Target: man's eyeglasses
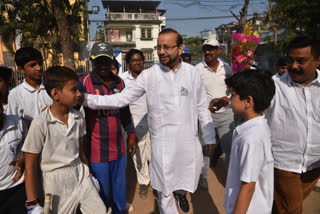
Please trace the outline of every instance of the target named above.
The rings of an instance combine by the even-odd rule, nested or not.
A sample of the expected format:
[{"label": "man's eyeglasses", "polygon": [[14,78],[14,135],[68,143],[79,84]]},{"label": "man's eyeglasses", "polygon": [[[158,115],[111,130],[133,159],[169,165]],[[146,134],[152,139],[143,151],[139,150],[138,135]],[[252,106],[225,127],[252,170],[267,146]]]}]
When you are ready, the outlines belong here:
[{"label": "man's eyeglasses", "polygon": [[129,61],[131,62],[129,63],[137,64],[138,63],[142,63],[145,61],[142,59],[134,59]]},{"label": "man's eyeglasses", "polygon": [[153,48],[158,51],[162,49],[165,51],[169,51],[176,47],[180,46],[178,45],[172,46],[164,45],[162,46],[158,45]]}]

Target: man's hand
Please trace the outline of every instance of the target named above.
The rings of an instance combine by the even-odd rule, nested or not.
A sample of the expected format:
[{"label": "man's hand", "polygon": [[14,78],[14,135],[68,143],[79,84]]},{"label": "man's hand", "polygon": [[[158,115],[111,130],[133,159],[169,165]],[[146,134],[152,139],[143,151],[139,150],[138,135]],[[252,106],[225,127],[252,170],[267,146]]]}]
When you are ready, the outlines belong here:
[{"label": "man's hand", "polygon": [[223,107],[225,107],[228,103],[229,102],[227,97],[223,97],[219,98],[216,98],[212,100],[211,101],[209,106],[209,110],[213,113],[214,113],[219,110]]},{"label": "man's hand", "polygon": [[17,173],[13,179],[12,178],[12,183],[14,183],[20,179],[23,174],[25,165],[24,156],[23,156],[18,160],[16,160],[9,163],[9,165],[14,166],[16,169]]},{"label": "man's hand", "polygon": [[132,157],[135,154],[137,145],[137,138],[135,137],[135,133],[133,138],[132,136],[134,135],[130,136],[129,134],[127,141],[127,145],[128,153],[130,153]]},{"label": "man's hand", "polygon": [[208,151],[208,156],[210,157],[212,154],[214,150],[215,144],[208,144],[204,146],[206,151]]}]

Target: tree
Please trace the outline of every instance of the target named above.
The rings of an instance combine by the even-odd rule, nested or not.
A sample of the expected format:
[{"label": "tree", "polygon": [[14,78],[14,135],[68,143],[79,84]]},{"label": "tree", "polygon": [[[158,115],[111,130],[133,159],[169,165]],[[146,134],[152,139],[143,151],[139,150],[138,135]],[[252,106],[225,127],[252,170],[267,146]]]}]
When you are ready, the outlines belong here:
[{"label": "tree", "polygon": [[290,35],[304,34],[311,35],[315,38],[320,39],[320,18],[319,14],[320,2],[319,0],[274,0],[275,4],[273,9],[278,12],[276,15],[276,22],[282,21],[287,30],[287,34]]},{"label": "tree", "polygon": [[248,8],[250,1],[251,0],[244,0],[244,5],[241,11],[239,11],[239,13],[240,17],[239,18],[236,14],[235,15],[233,11],[230,11],[232,15],[236,18],[238,22],[240,27],[239,26],[238,32],[242,32],[243,28],[243,26],[246,22],[247,20],[247,14]]},{"label": "tree", "polygon": [[190,53],[192,57],[193,61],[201,61],[202,57],[202,44],[203,42],[201,38],[197,37],[189,37],[184,40],[184,45],[188,48],[190,49]]},{"label": "tree", "polygon": [[60,37],[60,42],[62,50],[63,56],[64,65],[72,69],[75,69],[74,56],[73,46],[72,44],[71,33],[67,16],[66,12],[65,14],[66,9],[64,8],[69,7],[69,1],[56,0],[52,0],[51,3],[57,24]]},{"label": "tree", "polygon": [[77,0],[71,5],[68,0],[42,0],[32,1],[10,0],[0,0],[0,5],[6,5],[7,7],[6,13],[0,13],[0,33],[4,41],[5,46],[13,53],[15,51],[11,44],[14,42],[17,35],[21,35],[21,46],[32,46],[41,50],[45,58],[50,54],[53,56],[52,61],[52,65],[59,64],[59,53],[63,52],[64,60],[64,64],[74,69],[74,51],[79,51],[79,46],[81,26],[81,19],[80,15],[83,8],[83,1]]}]

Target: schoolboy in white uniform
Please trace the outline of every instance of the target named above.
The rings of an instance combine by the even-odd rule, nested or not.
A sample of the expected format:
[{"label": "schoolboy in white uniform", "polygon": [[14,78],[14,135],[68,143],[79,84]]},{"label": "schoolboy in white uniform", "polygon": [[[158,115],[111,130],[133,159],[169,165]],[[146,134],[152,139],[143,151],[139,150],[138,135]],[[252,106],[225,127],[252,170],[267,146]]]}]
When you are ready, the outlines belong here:
[{"label": "schoolboy in white uniform", "polygon": [[25,190],[22,173],[23,175],[24,158],[21,149],[25,137],[27,132],[27,129],[21,118],[15,115],[8,115],[4,114],[4,110],[1,103],[0,104],[0,163],[0,213],[13,214],[22,213],[26,213],[26,209],[24,203],[26,199]]},{"label": "schoolboy in white uniform", "polygon": [[42,57],[41,53],[37,50],[31,47],[25,47],[17,50],[15,57],[15,61],[18,67],[19,72],[25,74],[25,78],[23,82],[19,85],[11,90],[8,97],[8,103],[6,113],[8,115],[13,114],[23,118],[26,123],[28,127],[33,119],[40,114],[41,110],[48,106],[52,104],[52,100],[47,93],[42,83],[42,78],[43,68]]},{"label": "schoolboy in white uniform", "polygon": [[273,197],[273,158],[271,150],[271,133],[264,115],[263,114],[264,110],[268,108],[275,93],[275,86],[270,74],[268,75],[258,70],[249,69],[236,73],[225,81],[230,90],[232,95],[231,102],[232,109],[234,113],[243,116],[245,121],[234,130],[231,154],[230,166],[228,172],[224,203],[227,214],[247,213],[248,214],[270,214],[272,209]]},{"label": "schoolboy in white uniform", "polygon": [[25,182],[26,187],[27,199],[26,205],[28,209],[29,213],[39,213],[42,209],[39,204],[35,190],[35,165],[39,159],[42,172],[44,191],[53,195],[51,213],[71,214],[75,214],[79,205],[82,213],[88,213],[92,214],[99,213],[106,213],[106,209],[98,193],[91,180],[87,160],[84,153],[83,146],[83,138],[86,132],[83,118],[81,117],[81,113],[71,108],[79,102],[80,93],[78,89],[78,77],[76,73],[67,67],[56,66],[48,69],[44,74],[43,80],[46,90],[54,100],[53,105],[49,107],[33,120],[24,145],[22,149],[25,153],[26,159]]}]

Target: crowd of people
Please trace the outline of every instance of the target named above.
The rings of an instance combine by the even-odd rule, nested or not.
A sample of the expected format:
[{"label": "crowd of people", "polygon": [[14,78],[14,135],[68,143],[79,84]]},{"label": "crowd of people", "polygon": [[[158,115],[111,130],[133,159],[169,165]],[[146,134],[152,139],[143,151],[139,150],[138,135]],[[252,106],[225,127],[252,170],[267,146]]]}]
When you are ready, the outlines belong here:
[{"label": "crowd of people", "polygon": [[23,47],[15,52],[15,61],[19,71],[25,75],[25,79],[21,84],[9,91],[12,80],[12,69],[0,66],[0,213],[19,213],[38,214],[43,213],[44,194],[50,193],[53,197],[49,208],[52,213],[70,214],[83,213],[125,213],[128,207],[126,203],[127,157],[132,156],[139,185],[139,197],[147,199],[149,186],[156,192],[160,214],[171,214],[190,211],[186,194],[195,192],[198,187],[208,192],[208,173],[210,166],[215,166],[222,158],[228,171],[224,200],[224,208],[228,214],[254,213],[279,214],[301,214],[303,210],[303,200],[310,194],[320,177],[320,145],[318,141],[320,128],[320,111],[316,111],[320,104],[320,80],[318,67],[320,63],[319,43],[308,36],[294,38],[289,44],[286,57],[280,57],[278,63],[279,72],[275,74],[252,66],[233,74],[231,67],[219,58],[220,44],[216,39],[208,39],[202,44],[203,60],[195,66],[191,65],[191,55],[183,52],[183,37],[173,29],[167,28],[159,32],[156,49],[160,62],[144,71],[144,55],[140,50],[132,49],[126,53],[125,59],[128,71],[119,74],[119,64],[116,60],[111,45],[100,41],[93,45],[90,55],[92,70],[89,74],[79,77],[72,69],[62,66],[52,66],[43,73],[42,54],[32,47]]}]

